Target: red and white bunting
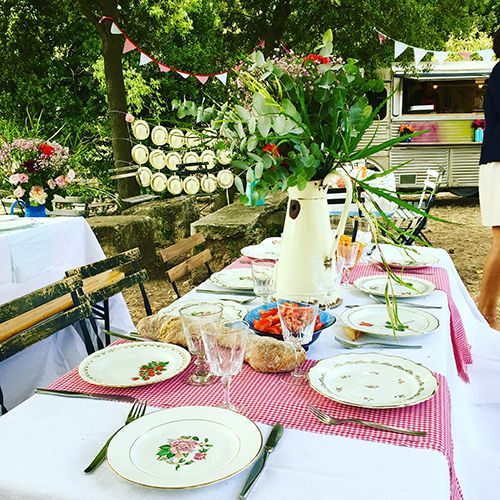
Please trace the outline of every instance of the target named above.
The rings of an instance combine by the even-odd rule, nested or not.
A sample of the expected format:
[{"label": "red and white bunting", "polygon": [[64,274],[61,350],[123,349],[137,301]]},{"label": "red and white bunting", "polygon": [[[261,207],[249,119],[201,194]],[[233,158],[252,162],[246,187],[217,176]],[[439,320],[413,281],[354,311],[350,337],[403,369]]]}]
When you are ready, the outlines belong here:
[{"label": "red and white bunting", "polygon": [[162,63],[158,63],[158,66],[160,70],[160,72],[165,72],[165,73],[170,71],[171,69],[171,68]]},{"label": "red and white bunting", "polygon": [[471,60],[471,57],[472,53],[468,51],[462,51],[458,53],[462,56],[463,59],[467,60]]},{"label": "red and white bunting", "polygon": [[378,40],[380,45],[384,44],[388,39],[387,36],[382,33],[379,32],[378,35]]},{"label": "red and white bunting", "polygon": [[395,41],[394,52],[394,57],[395,59],[399,57],[409,46],[407,44],[397,41]]},{"label": "red and white bunting", "polygon": [[203,85],[208,81],[209,77],[209,75],[202,75],[194,74],[195,78]]},{"label": "red and white bunting", "polygon": [[424,58],[428,51],[425,49],[420,48],[416,47],[413,47],[414,53],[415,64],[417,64]]},{"label": "red and white bunting", "polygon": [[216,74],[215,77],[224,85],[226,85],[227,81],[228,73],[222,73],[220,74]]},{"label": "red and white bunting", "polygon": [[113,34],[118,35],[122,34],[122,33],[119,27],[113,22],[111,25],[110,32]]},{"label": "red and white bunting", "polygon": [[492,61],[494,55],[494,51],[491,49],[484,49],[486,50],[482,50],[478,51],[479,56],[485,61],[489,62]]},{"label": "red and white bunting", "polygon": [[438,64],[442,64],[444,63],[448,56],[448,52],[444,51],[434,51],[433,54]]},{"label": "red and white bunting", "polygon": [[137,47],[127,38],[126,37],[125,43],[123,47],[122,53],[124,54],[136,49]]},{"label": "red and white bunting", "polygon": [[187,79],[190,75],[191,77],[191,74],[187,72],[183,72],[178,70],[176,70],[177,73],[185,79]]},{"label": "red and white bunting", "polygon": [[150,57],[146,54],[142,52],[141,52],[139,64],[140,66],[145,65],[151,62],[152,62],[152,58]]}]

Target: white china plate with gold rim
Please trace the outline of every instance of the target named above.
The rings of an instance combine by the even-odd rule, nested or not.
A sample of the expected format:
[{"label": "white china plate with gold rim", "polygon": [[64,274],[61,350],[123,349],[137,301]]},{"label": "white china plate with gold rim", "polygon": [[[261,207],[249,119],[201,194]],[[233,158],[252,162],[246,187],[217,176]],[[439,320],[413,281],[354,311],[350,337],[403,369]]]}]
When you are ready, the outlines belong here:
[{"label": "white china plate with gold rim", "polygon": [[151,171],[148,167],[142,166],[138,168],[136,175],[137,182],[138,182],[140,186],[145,187],[149,187],[151,180],[152,176],[152,172]]},{"label": "white china plate with gold rim", "polygon": [[231,188],[234,183],[234,177],[233,173],[229,170],[222,170],[218,172],[217,177],[217,182],[220,187],[224,189],[228,189]]},{"label": "white china plate with gold rim", "polygon": [[166,128],[160,125],[153,127],[151,134],[151,139],[153,143],[154,144],[158,146],[162,146],[166,144],[168,141],[168,132]]},{"label": "white china plate with gold rim", "polygon": [[183,180],[183,190],[188,194],[193,195],[199,192],[200,188],[200,183],[199,179],[195,176],[194,175],[190,175]]},{"label": "white china plate with gold rim", "polygon": [[262,435],[256,424],[241,414],[217,407],[185,406],[152,412],[124,427],[112,439],[107,452],[107,460],[112,470],[121,477],[130,481],[144,486],[168,489],[187,489],[209,485],[226,479],[240,472],[253,463],[260,453],[263,441]]},{"label": "white china plate with gold rim", "polygon": [[216,159],[216,157],[215,153],[211,150],[206,149],[208,150],[201,151],[203,152],[200,155],[200,162],[208,163],[207,164],[205,168],[210,169],[214,168]]},{"label": "white china plate with gold rim", "polygon": [[237,302],[228,300],[221,301],[213,300],[193,300],[189,301],[176,302],[162,309],[158,312],[159,316],[163,316],[167,314],[174,316],[179,316],[179,310],[187,306],[200,304],[200,302],[214,304],[212,303],[220,304],[223,308],[222,318],[227,321],[239,320],[243,320],[248,312],[247,308],[243,305]]},{"label": "white china plate with gold rim", "polygon": [[182,192],[183,188],[182,179],[178,176],[174,175],[174,176],[169,177],[167,181],[167,189],[170,193],[174,195],[178,195]]},{"label": "white china plate with gold rim", "polygon": [[223,165],[227,165],[231,163],[231,155],[229,151],[224,149],[222,150],[218,150],[216,156],[219,163]]},{"label": "white china plate with gold rim", "polygon": [[168,153],[167,153],[165,157],[165,164],[169,170],[173,171],[177,171],[178,169],[178,165],[182,163],[182,157],[178,152],[172,151]]},{"label": "white china plate with gold rim", "polygon": [[281,238],[267,238],[257,245],[253,245],[245,247],[241,250],[242,255],[254,259],[263,259],[278,260],[280,251],[281,242]]},{"label": "white china plate with gold rim", "polygon": [[182,148],[185,144],[185,137],[183,131],[179,129],[172,129],[169,133],[169,143],[172,148],[177,149]]},{"label": "white china plate with gold rim", "polygon": [[154,342],[133,342],[110,346],[94,353],[83,360],[79,366],[79,375],[87,382],[95,385],[109,387],[133,387],[147,385],[167,380],[180,373],[188,366],[191,356],[186,349],[173,344]]},{"label": "white china plate with gold rim", "polygon": [[204,174],[201,178],[200,183],[202,190],[207,193],[213,193],[218,188],[217,179],[214,174]]},{"label": "white china plate with gold rim", "polygon": [[167,186],[167,179],[166,175],[160,172],[156,172],[158,173],[153,174],[151,178],[150,186],[153,191],[158,192],[162,192],[166,190]]},{"label": "white china plate with gold rim", "polygon": [[[183,162],[184,164],[195,163],[199,163],[200,159],[197,153],[192,151],[189,151],[184,154],[183,158]],[[195,171],[199,169],[199,165],[192,165],[190,166],[185,166],[186,170],[191,171]]]},{"label": "white china plate with gold rim", "polygon": [[387,246],[382,250],[382,255],[380,253],[378,249],[375,250],[370,257],[372,261],[379,264],[383,264],[382,256],[383,256],[386,262],[390,267],[397,268],[407,268],[416,269],[433,265],[439,262],[439,258],[434,255],[430,255],[419,251],[418,247],[407,247],[403,248],[394,246]]},{"label": "white china plate with gold rim", "polygon": [[435,330],[439,327],[439,322],[437,318],[429,312],[413,307],[406,307],[402,305],[398,305],[397,312],[400,322],[406,329],[394,332],[390,324],[387,306],[384,304],[373,304],[371,305],[364,305],[345,310],[341,316],[341,321],[347,326],[375,337],[394,338],[404,338],[426,334]]},{"label": "white china plate with gold rim", "polygon": [[[405,277],[401,278],[408,284],[411,285],[411,289],[407,286],[398,283],[392,280],[392,286],[388,289],[388,293],[392,295],[396,298],[406,298],[423,297],[433,292],[436,288],[434,284],[428,280],[412,277]],[[368,276],[357,279],[354,283],[354,286],[363,292],[377,296],[385,296],[386,288],[388,281],[387,277],[383,276]]]},{"label": "white china plate with gold rim", "polygon": [[185,135],[185,139],[186,145],[187,147],[194,148],[199,146],[202,140],[202,137],[197,133],[193,131],[187,131]]},{"label": "white china plate with gold rim", "polygon": [[131,154],[133,160],[136,163],[141,165],[146,164],[149,158],[149,153],[148,149],[145,145],[141,144],[137,144],[132,147]]},{"label": "white china plate with gold rim", "polygon": [[214,284],[221,287],[236,290],[253,290],[253,282],[251,268],[239,268],[235,269],[227,269],[212,274],[209,279]]},{"label": "white china plate with gold rim", "polygon": [[156,169],[159,170],[163,169],[165,166],[165,153],[161,150],[159,149],[155,149],[150,152],[149,157],[149,161],[151,165],[152,166]]},{"label": "white china plate with gold rim", "polygon": [[142,120],[135,120],[132,124],[132,132],[134,136],[137,140],[144,140],[148,138],[150,132],[150,128],[148,123],[146,121]]},{"label": "white china plate with gold rim", "polygon": [[349,353],[322,360],[315,365],[309,372],[308,376],[311,387],[322,395],[339,403],[354,406],[368,408],[393,408],[413,406],[429,399],[434,395],[438,387],[438,381],[432,372],[424,366],[402,357],[373,353]]}]

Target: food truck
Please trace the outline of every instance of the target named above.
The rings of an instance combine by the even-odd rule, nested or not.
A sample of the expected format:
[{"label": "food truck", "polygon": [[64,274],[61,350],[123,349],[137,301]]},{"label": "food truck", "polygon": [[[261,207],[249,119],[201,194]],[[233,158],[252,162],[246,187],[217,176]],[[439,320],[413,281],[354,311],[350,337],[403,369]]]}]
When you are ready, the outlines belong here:
[{"label": "food truck", "polygon": [[397,66],[381,71],[381,76],[385,83],[385,94],[390,96],[377,121],[368,130],[361,144],[367,144],[375,133],[376,143],[404,134],[405,130],[428,131],[424,134],[407,140],[373,156],[371,160],[386,168],[402,165],[395,173],[397,187],[401,190],[412,190],[421,187],[428,169],[442,169],[444,173],[441,188],[459,195],[468,195],[477,193],[480,150],[484,123],[483,102],[490,72],[496,62],[472,61],[462,61],[439,64],[423,63],[410,70]]}]

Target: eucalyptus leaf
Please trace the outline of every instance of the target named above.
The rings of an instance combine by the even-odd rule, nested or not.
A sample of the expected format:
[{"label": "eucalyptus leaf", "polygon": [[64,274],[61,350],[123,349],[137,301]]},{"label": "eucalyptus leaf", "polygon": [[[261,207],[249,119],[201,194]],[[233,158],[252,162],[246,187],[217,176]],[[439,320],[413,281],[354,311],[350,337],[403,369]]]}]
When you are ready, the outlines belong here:
[{"label": "eucalyptus leaf", "polygon": [[264,170],[264,166],[262,162],[257,162],[255,165],[255,177],[256,179],[260,179],[262,176]]},{"label": "eucalyptus leaf", "polygon": [[235,109],[240,119],[244,122],[248,122],[248,121],[250,118],[250,113],[247,109],[242,106],[236,104]]},{"label": "eucalyptus leaf", "polygon": [[254,151],[257,146],[259,141],[257,137],[253,135],[248,138],[247,147],[247,151],[251,152]]},{"label": "eucalyptus leaf", "polygon": [[255,181],[255,176],[253,171],[252,168],[248,168],[246,172],[246,180],[248,184],[250,184]]},{"label": "eucalyptus leaf", "polygon": [[235,176],[234,181],[235,186],[239,193],[243,194],[244,196],[245,192],[242,180],[241,179],[239,176]]},{"label": "eucalyptus leaf", "polygon": [[266,115],[262,115],[257,118],[257,128],[263,138],[267,137],[269,134],[271,126],[271,120],[270,116]]}]

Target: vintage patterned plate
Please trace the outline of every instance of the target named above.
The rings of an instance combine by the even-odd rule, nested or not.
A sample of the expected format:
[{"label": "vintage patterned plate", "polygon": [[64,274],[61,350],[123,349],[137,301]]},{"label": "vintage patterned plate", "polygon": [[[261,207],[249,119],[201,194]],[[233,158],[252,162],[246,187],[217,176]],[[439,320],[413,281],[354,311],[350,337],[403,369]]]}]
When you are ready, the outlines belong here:
[{"label": "vintage patterned plate", "polygon": [[227,269],[212,274],[209,279],[213,283],[218,286],[235,290],[253,290],[253,281],[251,267],[245,268]]},{"label": "vintage patterned plate", "polygon": [[[200,162],[200,159],[197,153],[193,151],[189,151],[184,154],[183,159],[183,164],[198,163]],[[185,166],[185,169],[189,171],[195,171],[199,169],[199,165],[192,165],[190,166]]]},{"label": "vintage patterned plate", "polygon": [[220,187],[224,189],[228,189],[231,188],[234,183],[234,177],[233,173],[229,170],[222,170],[218,172],[217,177],[217,182]]},{"label": "vintage patterned plate", "polygon": [[138,140],[144,140],[148,138],[150,131],[150,130],[149,126],[147,122],[143,120],[135,120],[132,124],[131,126],[134,137]]},{"label": "vintage patterned plate", "polygon": [[151,139],[154,144],[158,146],[162,146],[166,144],[168,141],[168,132],[166,128],[162,126],[158,125],[153,128],[151,134]]},{"label": "vintage patterned plate", "polygon": [[191,148],[195,148],[201,145],[202,137],[197,133],[193,131],[190,131],[186,132],[185,137],[186,146]]},{"label": "vintage patterned plate", "polygon": [[205,486],[229,478],[251,465],[260,453],[263,441],[262,435],[256,424],[241,414],[223,408],[199,406],[186,406],[151,412],[126,426],[115,435],[110,444],[107,453],[108,462],[112,470],[121,477],[137,484],[152,487],[170,489],[184,489]]},{"label": "vintage patterned plate", "polygon": [[364,305],[345,310],[341,316],[341,321],[347,326],[375,337],[403,338],[425,334],[437,329],[439,325],[439,321],[435,316],[428,312],[414,307],[406,307],[402,305],[398,305],[397,311],[400,322],[405,326],[405,330],[394,332],[390,325],[388,312],[386,304],[374,304],[370,305]]},{"label": "vintage patterned plate", "polygon": [[[416,269],[429,266],[435,264],[440,260],[436,255],[430,255],[423,252],[417,247],[405,247],[387,246],[383,248],[382,253],[388,265],[393,268],[407,268]],[[382,257],[377,248],[370,257],[371,260],[379,264],[383,264]]]},{"label": "vintage patterned plate", "polygon": [[170,193],[174,195],[178,195],[182,192],[183,188],[183,186],[182,181],[180,177],[176,175],[170,177],[167,181],[167,189]]},{"label": "vintage patterned plate", "polygon": [[212,193],[218,188],[217,179],[214,174],[204,174],[201,178],[200,183],[202,190],[207,193]]},{"label": "vintage patterned plate", "polygon": [[[428,280],[412,277],[408,277],[404,276],[404,281],[412,286],[412,288],[399,284],[393,281],[391,291],[396,298],[406,298],[421,297],[432,293],[436,288],[434,284]],[[387,283],[387,277],[383,276],[369,276],[360,278],[354,282],[354,286],[363,292],[377,296],[385,296],[385,290]]]},{"label": "vintage patterned plate", "polygon": [[179,129],[172,129],[169,133],[169,143],[172,148],[177,149],[182,148],[185,144],[185,137],[183,131]]},{"label": "vintage patterned plate", "polygon": [[205,149],[200,155],[200,162],[208,163],[207,164],[205,168],[210,169],[214,168],[215,164],[216,157],[215,153],[211,150]]},{"label": "vintage patterned plate", "polygon": [[137,164],[142,165],[148,162],[149,154],[148,148],[145,145],[141,144],[137,144],[132,147],[131,154],[132,158]]},{"label": "vintage patterned plate", "polygon": [[193,300],[191,301],[177,301],[169,306],[161,309],[158,313],[161,316],[168,314],[175,316],[179,316],[179,310],[185,306],[199,304],[200,302],[207,303],[215,303],[220,304],[223,308],[222,318],[227,321],[239,320],[243,320],[247,313],[247,308],[243,305],[235,301],[224,300],[220,302],[216,300]]},{"label": "vintage patterned plate", "polygon": [[278,260],[280,251],[281,238],[267,238],[260,243],[261,244],[248,246],[241,249],[242,255],[253,259],[263,259]]},{"label": "vintage patterned plate", "polygon": [[309,372],[309,382],[312,388],[324,396],[337,402],[353,406],[368,408],[392,408],[413,406],[429,399],[434,395],[438,387],[438,381],[429,369],[406,358],[375,353],[352,353],[340,355],[319,361]]},{"label": "vintage patterned plate", "polygon": [[182,163],[182,157],[178,152],[172,151],[168,153],[167,153],[165,157],[165,164],[169,170],[176,171],[178,170],[178,165]]},{"label": "vintage patterned plate", "polygon": [[191,357],[188,351],[181,347],[172,344],[156,342],[133,342],[111,346],[96,352],[84,359],[79,366],[79,375],[87,382],[95,385],[109,387],[133,387],[151,384],[166,380],[182,372],[188,365]]},{"label": "vintage patterned plate", "polygon": [[163,151],[159,149],[155,149],[150,152],[149,157],[149,161],[150,163],[155,169],[160,170],[164,168],[165,166],[165,155]]}]

